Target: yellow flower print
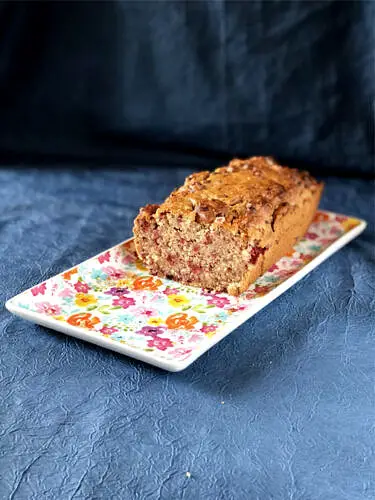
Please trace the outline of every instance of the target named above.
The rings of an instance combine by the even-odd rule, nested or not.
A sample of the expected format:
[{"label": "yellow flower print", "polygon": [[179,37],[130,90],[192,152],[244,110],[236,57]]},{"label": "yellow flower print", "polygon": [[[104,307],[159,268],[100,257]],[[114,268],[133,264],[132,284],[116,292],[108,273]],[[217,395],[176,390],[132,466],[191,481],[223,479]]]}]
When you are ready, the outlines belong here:
[{"label": "yellow flower print", "polygon": [[160,318],[152,317],[150,317],[147,323],[150,325],[154,326],[158,326],[162,324],[163,322],[164,321]]},{"label": "yellow flower print", "polygon": [[358,223],[360,223],[358,219],[352,218],[348,217],[350,218],[348,218],[342,222],[341,223],[342,226],[345,232],[347,232],[360,224]]},{"label": "yellow flower print", "polygon": [[53,318],[59,321],[65,321],[65,320],[64,316],[60,316],[62,315],[58,316],[53,316]]},{"label": "yellow flower print", "polygon": [[185,305],[189,303],[190,301],[185,296],[181,295],[178,295],[172,294],[168,296],[168,303],[173,307],[180,307]]},{"label": "yellow flower print", "polygon": [[96,303],[98,301],[97,300],[94,295],[87,294],[81,293],[77,293],[76,296],[75,300],[75,304],[80,307],[85,307]]},{"label": "yellow flower print", "polygon": [[126,287],[132,282],[128,279],[119,279],[114,282],[115,287],[121,288],[122,287]]},{"label": "yellow flower print", "polygon": [[141,260],[137,260],[135,263],[137,269],[141,271],[146,272],[147,270],[148,269],[144,266],[142,261]]}]

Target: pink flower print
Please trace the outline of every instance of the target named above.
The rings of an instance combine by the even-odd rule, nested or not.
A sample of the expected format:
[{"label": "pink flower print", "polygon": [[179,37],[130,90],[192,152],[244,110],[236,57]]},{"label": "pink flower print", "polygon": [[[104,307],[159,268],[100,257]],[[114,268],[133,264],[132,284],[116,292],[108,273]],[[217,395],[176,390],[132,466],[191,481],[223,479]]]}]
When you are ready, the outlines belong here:
[{"label": "pink flower print", "polygon": [[86,293],[90,290],[90,287],[86,284],[79,281],[78,282],[74,284],[74,287],[77,292]]},{"label": "pink flower print", "polygon": [[329,234],[334,235],[336,236],[341,234],[342,232],[342,230],[337,228],[338,227],[332,227],[329,232]]},{"label": "pink flower print", "polygon": [[343,216],[339,216],[338,214],[335,218],[335,220],[341,223],[342,222],[346,221],[347,219],[347,217]]},{"label": "pink flower print", "polygon": [[311,232],[307,232],[305,235],[305,236],[307,239],[314,240],[318,238],[318,235],[315,233]]},{"label": "pink flower print", "polygon": [[40,295],[38,294],[44,295],[46,290],[46,283],[43,283],[31,289],[31,292],[33,296],[35,296]]},{"label": "pink flower print", "polygon": [[126,309],[131,306],[136,304],[135,300],[133,298],[122,296],[119,297],[113,300],[113,306],[120,306],[125,309]]},{"label": "pink flower print", "polygon": [[53,316],[57,316],[61,313],[61,309],[59,306],[50,304],[49,302],[41,302],[37,304],[36,305],[37,311],[40,313],[49,315]]},{"label": "pink flower print", "polygon": [[217,326],[215,325],[204,325],[200,330],[201,332],[206,333],[214,332],[217,328]]},{"label": "pink flower print", "polygon": [[125,264],[129,264],[135,262],[136,260],[136,258],[130,254],[127,254],[122,258],[121,263]]},{"label": "pink flower print", "polygon": [[151,337],[156,338],[161,334],[164,332],[164,328],[161,327],[145,326],[141,328],[141,329],[137,331],[138,334]]},{"label": "pink flower print", "polygon": [[125,275],[124,271],[122,271],[111,266],[107,266],[102,268],[102,271],[109,276],[113,278],[118,279],[123,278]]},{"label": "pink flower print", "polygon": [[208,304],[213,305],[217,306],[215,307],[223,308],[227,305],[230,304],[230,300],[229,299],[225,297],[221,297],[216,295],[211,295],[208,301]]},{"label": "pink flower print", "polygon": [[334,237],[332,238],[322,238],[320,239],[320,243],[324,246],[326,246],[330,244],[334,241],[335,241],[336,238]]},{"label": "pink flower print", "polygon": [[112,288],[105,292],[103,292],[107,295],[117,296],[121,296],[125,294],[129,293],[129,291],[127,288],[113,287]]},{"label": "pink flower print", "polygon": [[159,350],[164,351],[168,348],[173,346],[173,344],[170,339],[166,338],[155,337],[152,339],[148,340],[147,345],[150,347],[155,347]]},{"label": "pink flower print", "polygon": [[295,272],[294,270],[282,269],[283,270],[279,270],[277,274],[277,277],[282,278],[286,278],[292,276]]},{"label": "pink flower print", "polygon": [[68,298],[74,296],[74,292],[70,289],[69,288],[64,288],[59,294],[58,293],[59,297],[66,298],[64,297]]},{"label": "pink flower print", "polygon": [[275,264],[271,266],[268,270],[268,272],[272,272],[277,270],[279,269],[277,265]]},{"label": "pink flower print", "polygon": [[110,260],[110,252],[108,251],[98,257],[98,260],[100,264],[104,264],[104,262],[109,262]]},{"label": "pink flower print", "polygon": [[295,268],[297,268],[301,266],[303,262],[302,261],[301,259],[291,259],[289,263],[290,267]]},{"label": "pink flower print", "polygon": [[113,334],[114,333],[118,332],[118,329],[114,327],[109,327],[105,326],[101,328],[100,331],[103,335],[109,336]]},{"label": "pink flower print", "polygon": [[197,343],[202,340],[203,337],[201,335],[194,333],[196,334],[191,335],[191,336],[188,341],[190,343]]},{"label": "pink flower print", "polygon": [[162,293],[165,295],[178,295],[180,292],[181,291],[176,288],[166,288]]},{"label": "pink flower print", "polygon": [[173,357],[181,359],[187,357],[192,351],[192,349],[186,348],[178,348],[171,351],[170,350],[170,354],[174,356]]},{"label": "pink flower print", "polygon": [[134,314],[139,315],[143,315],[149,317],[153,317],[158,315],[158,311],[154,309],[145,307],[140,307],[135,310],[134,309]]}]

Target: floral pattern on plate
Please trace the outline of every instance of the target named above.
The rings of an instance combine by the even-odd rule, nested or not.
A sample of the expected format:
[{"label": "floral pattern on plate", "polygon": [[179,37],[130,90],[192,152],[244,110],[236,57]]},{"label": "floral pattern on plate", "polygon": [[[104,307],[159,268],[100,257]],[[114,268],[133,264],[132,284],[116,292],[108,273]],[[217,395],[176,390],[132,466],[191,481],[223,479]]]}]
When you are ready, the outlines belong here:
[{"label": "floral pattern on plate", "polygon": [[319,211],[304,238],[297,243],[292,252],[274,265],[239,297],[234,297],[224,294],[209,293],[197,288],[190,287],[168,280],[150,276],[136,256],[132,239],[123,243],[23,293],[16,298],[19,307],[91,332],[136,349],[152,353],[163,359],[183,361],[190,357],[205,339],[214,337],[223,327],[249,308],[253,301],[264,296],[293,275],[344,234],[360,224],[360,220],[331,213]]}]

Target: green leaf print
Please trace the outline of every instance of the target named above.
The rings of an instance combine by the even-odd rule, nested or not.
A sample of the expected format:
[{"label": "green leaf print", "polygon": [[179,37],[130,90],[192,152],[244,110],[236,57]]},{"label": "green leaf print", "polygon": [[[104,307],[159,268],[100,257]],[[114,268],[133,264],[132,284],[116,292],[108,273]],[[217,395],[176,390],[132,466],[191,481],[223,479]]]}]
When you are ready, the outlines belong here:
[{"label": "green leaf print", "polygon": [[98,311],[103,314],[110,314],[111,307],[108,305],[103,305],[99,307],[98,306]]},{"label": "green leaf print", "polygon": [[193,311],[197,312],[202,314],[206,312],[206,311],[209,306],[206,306],[202,304],[199,304],[193,307]]}]

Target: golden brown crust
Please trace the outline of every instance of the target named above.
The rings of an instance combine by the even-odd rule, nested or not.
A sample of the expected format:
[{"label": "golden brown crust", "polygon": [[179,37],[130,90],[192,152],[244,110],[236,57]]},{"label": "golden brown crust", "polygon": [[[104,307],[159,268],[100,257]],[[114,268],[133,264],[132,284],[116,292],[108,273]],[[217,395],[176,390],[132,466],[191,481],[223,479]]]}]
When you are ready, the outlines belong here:
[{"label": "golden brown crust", "polygon": [[234,159],[225,167],[221,167],[212,172],[205,171],[190,175],[182,186],[174,191],[157,210],[155,216],[156,220],[161,214],[171,213],[215,227],[221,226],[233,233],[240,234],[244,237],[262,237],[264,225],[272,226],[274,217],[279,215],[282,210],[286,212],[289,208],[303,203],[305,199],[311,198],[317,191],[321,191],[322,187],[309,173],[280,166],[272,159],[268,157],[253,157],[245,160]]}]

